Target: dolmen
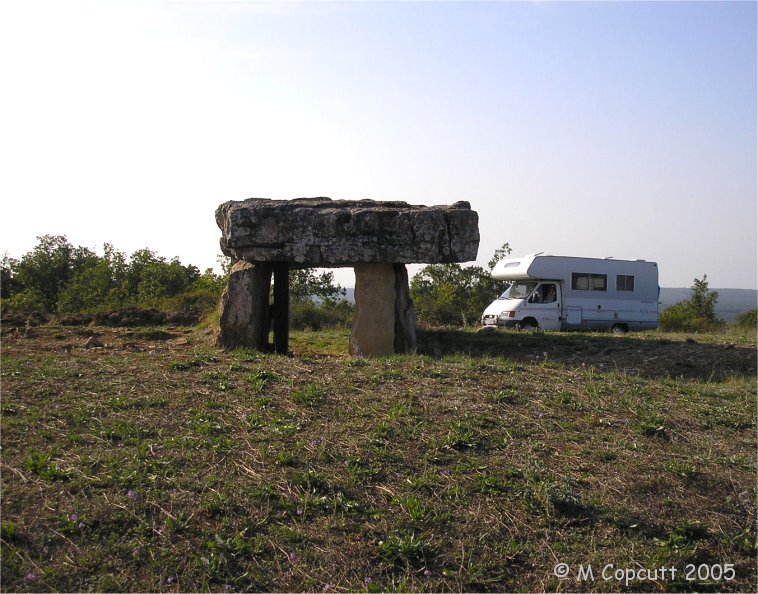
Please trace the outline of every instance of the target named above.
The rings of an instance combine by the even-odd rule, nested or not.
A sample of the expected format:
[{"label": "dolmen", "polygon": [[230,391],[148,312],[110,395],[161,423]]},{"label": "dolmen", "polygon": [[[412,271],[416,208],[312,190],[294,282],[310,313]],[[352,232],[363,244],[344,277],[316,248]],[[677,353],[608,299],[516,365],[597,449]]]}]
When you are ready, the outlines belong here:
[{"label": "dolmen", "polygon": [[[289,337],[289,270],[299,268],[354,267],[356,282],[355,291],[356,311],[348,352],[357,356],[383,356],[395,353],[413,353],[416,349],[416,313],[410,296],[406,263],[452,263],[476,260],[479,242],[478,215],[467,202],[432,207],[370,200],[332,200],[328,198],[302,198],[290,200],[252,198],[244,201],[230,201],[220,205],[215,214],[217,223],[222,232],[221,251],[233,261],[230,277],[222,298],[219,345],[227,349],[243,347],[287,353]],[[269,345],[269,332],[273,327],[274,345]]]}]

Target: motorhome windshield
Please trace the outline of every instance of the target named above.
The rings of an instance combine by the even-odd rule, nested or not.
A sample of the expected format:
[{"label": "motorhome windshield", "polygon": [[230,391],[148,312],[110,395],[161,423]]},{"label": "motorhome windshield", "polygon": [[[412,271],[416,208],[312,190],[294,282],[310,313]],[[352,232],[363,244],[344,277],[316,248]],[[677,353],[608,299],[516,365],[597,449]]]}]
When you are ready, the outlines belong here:
[{"label": "motorhome windshield", "polygon": [[508,290],[503,295],[508,299],[525,299],[532,293],[537,286],[538,282],[525,282],[514,282]]},{"label": "motorhome windshield", "polygon": [[510,291],[513,285],[514,284],[509,282],[507,287],[503,293],[497,298],[499,299],[508,299]]}]

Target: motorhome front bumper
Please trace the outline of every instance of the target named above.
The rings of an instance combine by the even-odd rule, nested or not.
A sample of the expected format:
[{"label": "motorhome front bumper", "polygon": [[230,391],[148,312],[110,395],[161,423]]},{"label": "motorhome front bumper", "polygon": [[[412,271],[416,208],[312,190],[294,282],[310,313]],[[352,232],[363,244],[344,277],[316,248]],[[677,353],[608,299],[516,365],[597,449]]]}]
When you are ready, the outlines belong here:
[{"label": "motorhome front bumper", "polygon": [[512,318],[505,317],[496,315],[484,315],[481,321],[483,326],[497,326],[501,327],[512,328],[516,327],[519,321]]}]

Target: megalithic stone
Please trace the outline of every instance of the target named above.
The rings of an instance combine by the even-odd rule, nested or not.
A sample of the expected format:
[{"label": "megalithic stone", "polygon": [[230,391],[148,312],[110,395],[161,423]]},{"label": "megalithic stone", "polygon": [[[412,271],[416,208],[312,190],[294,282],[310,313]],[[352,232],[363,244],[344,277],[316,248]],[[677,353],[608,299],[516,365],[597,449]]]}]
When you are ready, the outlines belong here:
[{"label": "megalithic stone", "polygon": [[253,264],[241,261],[235,263],[232,267],[227,285],[223,293],[221,303],[220,332],[217,343],[224,348],[251,348],[259,350],[267,350],[270,321],[269,295],[272,271],[270,263]]},{"label": "megalithic stone", "polygon": [[255,198],[242,201],[231,201],[218,206],[215,220],[222,231],[221,246],[223,253],[235,260],[255,262],[286,262],[304,267],[328,267],[353,266],[363,263],[447,263],[475,260],[479,242],[478,215],[467,202],[432,207],[407,204],[403,202],[384,202],[368,200],[332,200],[328,198],[306,198],[291,200],[275,200]]},{"label": "megalithic stone", "polygon": [[273,267],[274,288],[273,289],[272,322],[274,337],[274,352],[282,354],[287,354],[289,341],[289,266],[285,263],[275,263]]},{"label": "megalithic stone", "polygon": [[356,284],[355,289],[356,313],[349,345],[349,354],[357,356],[384,356],[393,354],[395,349],[395,270],[393,264],[373,263],[369,264],[361,264],[355,267]]},{"label": "megalithic stone", "polygon": [[416,310],[410,295],[407,268],[402,264],[394,264],[395,280],[395,325],[394,352],[400,354],[411,354],[416,352],[417,345],[416,326]]},{"label": "megalithic stone", "polygon": [[268,350],[269,301],[272,267],[275,271],[274,294],[274,323],[275,351],[286,352],[288,347],[288,284],[285,276],[289,268],[353,266],[356,273],[356,315],[350,342],[350,353],[364,356],[380,356],[395,353],[412,353],[416,351],[415,309],[409,293],[406,263],[448,263],[470,261],[476,258],[479,241],[478,216],[466,201],[433,207],[367,200],[331,200],[327,198],[306,198],[287,200],[254,199],[225,202],[216,209],[216,221],[222,231],[221,250],[237,262],[224,295],[219,343],[226,348],[242,346]]}]

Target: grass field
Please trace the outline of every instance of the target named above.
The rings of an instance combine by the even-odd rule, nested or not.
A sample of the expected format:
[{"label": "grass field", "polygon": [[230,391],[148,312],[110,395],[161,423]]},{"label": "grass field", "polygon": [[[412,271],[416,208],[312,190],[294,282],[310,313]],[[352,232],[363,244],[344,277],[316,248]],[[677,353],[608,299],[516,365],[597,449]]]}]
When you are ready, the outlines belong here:
[{"label": "grass field", "polygon": [[[756,591],[756,337],[714,336],[564,334],[428,331],[420,334],[420,355],[358,360],[346,355],[348,331],[293,333],[293,357],[217,350],[204,330],[75,328],[51,327],[30,328],[28,334],[3,332],[2,352],[2,591]],[[554,575],[557,563],[569,564],[567,578]]]}]

